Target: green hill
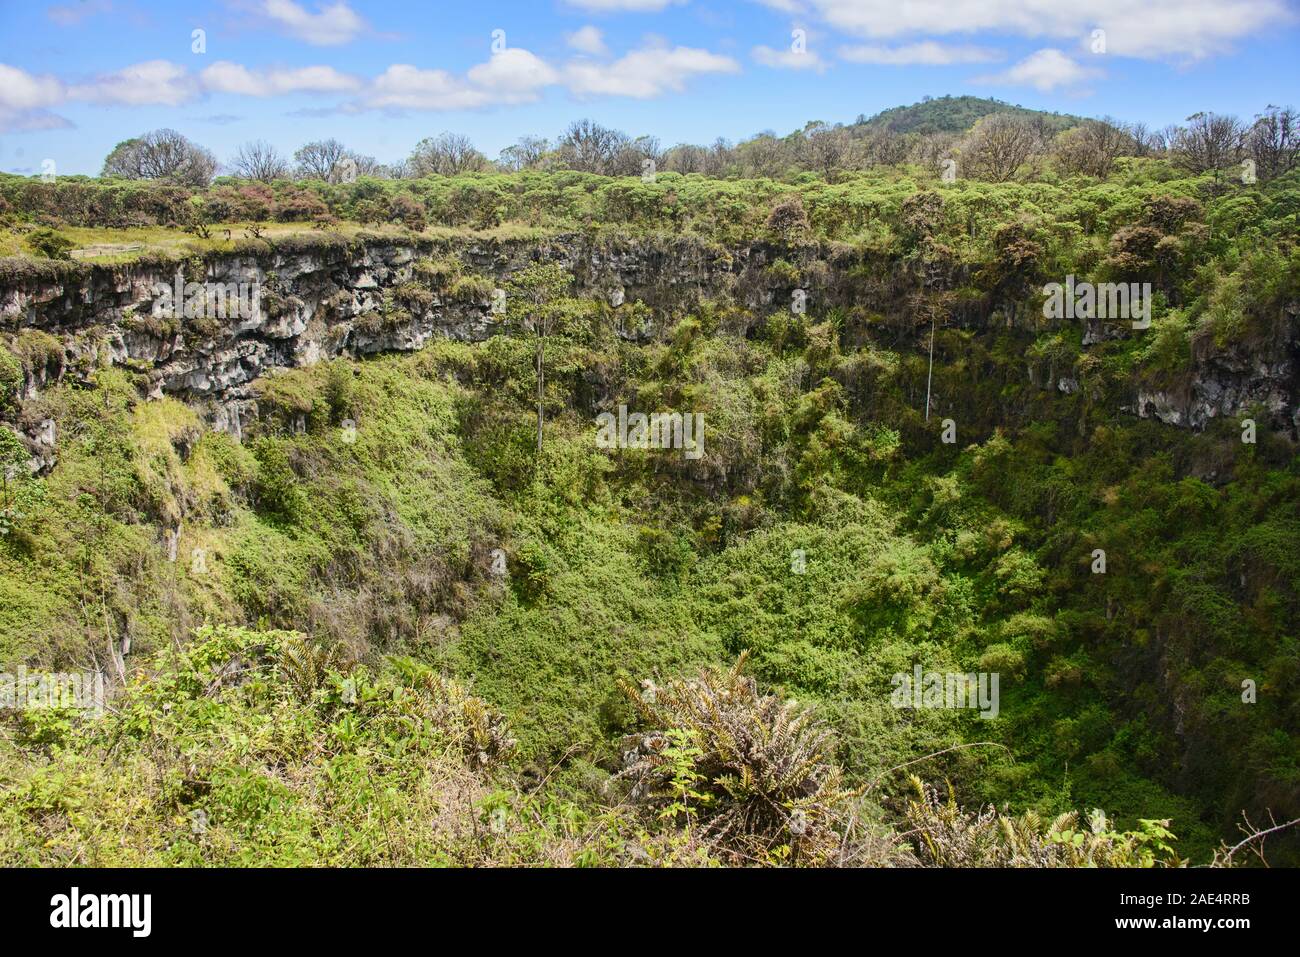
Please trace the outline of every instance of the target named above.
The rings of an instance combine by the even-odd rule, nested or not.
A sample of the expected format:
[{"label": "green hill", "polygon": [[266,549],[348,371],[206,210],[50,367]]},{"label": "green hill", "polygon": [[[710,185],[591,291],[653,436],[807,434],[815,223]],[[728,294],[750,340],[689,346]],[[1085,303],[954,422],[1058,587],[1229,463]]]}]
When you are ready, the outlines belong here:
[{"label": "green hill", "polygon": [[1083,118],[1072,115],[1030,109],[991,98],[968,96],[944,96],[937,98],[926,98],[915,104],[887,109],[868,119],[860,118],[856,126],[878,128],[901,134],[964,133],[983,117],[998,113],[1008,113],[1043,118],[1056,132],[1077,125]]}]

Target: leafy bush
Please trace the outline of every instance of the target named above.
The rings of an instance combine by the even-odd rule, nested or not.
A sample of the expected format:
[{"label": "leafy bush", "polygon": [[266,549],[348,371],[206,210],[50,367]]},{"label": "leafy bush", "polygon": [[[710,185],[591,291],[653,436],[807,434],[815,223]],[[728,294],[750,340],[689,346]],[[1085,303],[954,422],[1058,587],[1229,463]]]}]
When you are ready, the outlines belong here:
[{"label": "leafy bush", "polygon": [[426,211],[422,203],[408,194],[402,193],[392,197],[389,202],[389,217],[399,221],[410,230],[421,231],[426,227],[427,223]]},{"label": "leafy bush", "polygon": [[783,241],[788,243],[803,239],[807,234],[810,228],[808,217],[800,194],[796,193],[787,193],[782,195],[773,206],[766,220],[766,226]]},{"label": "leafy bush", "polygon": [[1086,826],[1080,827],[1078,812],[1068,812],[1047,823],[1032,811],[1016,816],[1003,815],[990,806],[973,812],[961,809],[951,794],[942,800],[937,789],[911,776],[915,797],[907,802],[908,837],[922,866],[957,867],[1135,867],[1178,866],[1182,863],[1169,843],[1173,838],[1166,820],[1142,820],[1138,829],[1118,833],[1102,811],[1096,809],[1088,815]]},{"label": "leafy bush", "polygon": [[[0,811],[0,860],[7,865],[72,860],[101,865],[345,865],[515,862],[541,842],[557,860],[571,859],[579,847],[568,848],[554,808],[539,808],[502,816],[499,833],[490,832],[483,821],[494,805],[492,789],[477,777],[507,758],[513,744],[499,715],[457,683],[405,662],[379,673],[348,663],[292,632],[202,628],[182,654],[164,653],[117,695],[103,718],[35,710],[18,718],[28,729],[19,746],[0,744],[0,778],[9,797]],[[33,721],[43,727],[44,743],[36,739]]]},{"label": "leafy bush", "polygon": [[76,245],[65,236],[51,229],[42,227],[32,231],[25,237],[24,242],[26,246],[38,255],[48,259],[67,260],[71,259],[70,250]]},{"label": "leafy bush", "polygon": [[18,359],[4,345],[0,343],[0,414],[10,411],[16,404],[25,379],[22,366]]},{"label": "leafy bush", "polygon": [[731,670],[705,669],[694,679],[669,681],[661,687],[647,680],[640,689],[624,686],[650,730],[624,739],[624,768],[617,776],[630,782],[630,798],[670,817],[699,822],[698,838],[712,849],[755,861],[789,853],[791,859],[802,863],[824,863],[840,850],[852,794],[842,786],[842,772],[834,760],[834,736],[806,709],[772,695],[759,695],[755,680],[743,674],[744,655]]}]

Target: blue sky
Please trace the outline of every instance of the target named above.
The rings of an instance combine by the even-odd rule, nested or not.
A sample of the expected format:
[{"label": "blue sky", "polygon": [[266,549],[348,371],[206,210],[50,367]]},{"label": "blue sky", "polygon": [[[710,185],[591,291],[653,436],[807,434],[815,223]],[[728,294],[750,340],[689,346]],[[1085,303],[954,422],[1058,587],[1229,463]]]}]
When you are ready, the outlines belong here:
[{"label": "blue sky", "polygon": [[288,154],[304,142],[332,136],[385,162],[400,159],[420,139],[447,130],[468,134],[490,158],[523,134],[555,137],[572,120],[585,116],[633,134],[656,134],[662,143],[736,141],[768,128],[784,134],[813,119],[835,122],[945,93],[994,96],[1021,105],[1166,125],[1201,109],[1251,116],[1270,103],[1299,106],[1300,13],[1292,0],[840,0],[539,0],[461,3],[396,0],[206,0],[182,4],[160,0],[0,0],[0,170],[39,173],[43,159],[54,159],[58,173],[94,173],[117,141],[160,126],[176,128],[226,159],[246,140],[265,139]]}]

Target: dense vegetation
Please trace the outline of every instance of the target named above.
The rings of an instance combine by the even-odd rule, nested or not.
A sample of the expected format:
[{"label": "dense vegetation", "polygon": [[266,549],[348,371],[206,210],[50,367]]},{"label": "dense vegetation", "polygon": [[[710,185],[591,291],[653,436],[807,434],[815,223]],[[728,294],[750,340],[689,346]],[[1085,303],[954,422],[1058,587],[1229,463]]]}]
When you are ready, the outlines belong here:
[{"label": "dense vegetation", "polygon": [[[103,720],[39,711],[10,716],[0,750],[0,854],[17,863],[700,863],[1128,865],[1209,861],[1246,814],[1256,826],[1300,817],[1300,481],[1292,421],[1259,408],[1257,442],[1243,444],[1239,422],[1214,420],[1199,434],[1132,415],[1132,392],[1185,390],[1198,360],[1295,343],[1300,309],[1300,182],[1294,169],[1242,184],[1230,163],[1196,171],[1173,155],[1113,156],[1102,176],[1088,174],[1061,151],[1028,155],[1001,181],[940,179],[940,168],[914,163],[737,180],[662,171],[650,180],[571,170],[487,171],[349,182],[219,180],[209,188],[107,179],[0,180],[14,235],[44,243],[77,225],[191,228],[191,252],[229,248],[214,223],[399,221],[409,231],[684,235],[715,251],[758,241],[789,252],[769,268],[810,294],[808,315],[749,315],[726,299],[659,320],[648,343],[620,337],[613,307],[551,281],[544,297],[557,318],[544,353],[545,441],[537,451],[534,343],[509,334],[476,345],[439,341],[415,355],[329,362],[264,378],[243,442],[205,428],[181,402],[143,399],[139,369],[90,368],[24,401],[20,384],[62,346],[45,332],[9,329],[0,348],[0,418],[58,423],[59,464],[45,475],[10,470],[0,546],[0,664],[115,668],[127,679]],[[1042,319],[1042,284],[1066,277],[1154,283],[1153,327],[1081,347],[1081,322]],[[703,411],[710,437],[705,459],[593,446],[593,394],[638,407]],[[1001,674],[1001,715],[891,706],[891,675],[926,669]],[[818,294],[849,271],[887,306],[825,309]],[[464,272],[452,253],[421,270],[430,288]],[[0,456],[20,466],[27,452],[0,427]],[[1297,860],[1285,833],[1268,844],[1272,863]],[[160,530],[180,527],[179,560],[169,563]],[[943,418],[957,421],[958,442],[940,441]]]},{"label": "dense vegetation", "polygon": [[1067,114],[1049,114],[1011,105],[995,99],[965,95],[923,99],[921,103],[887,109],[869,118],[860,116],[854,127],[873,127],[897,134],[946,134],[961,135],[975,127],[980,120],[992,115],[1007,114],[1044,123],[1056,132],[1084,123],[1082,118]]},{"label": "dense vegetation", "polygon": [[[547,225],[631,224],[735,238],[748,236],[775,194],[798,186],[819,236],[863,240],[920,182],[965,180],[1033,183],[1070,192],[1034,191],[1027,215],[1038,216],[1044,207],[1108,203],[1095,192],[1118,166],[1122,183],[1205,175],[1250,184],[1283,179],[1300,164],[1300,125],[1294,110],[1271,106],[1248,125],[1232,116],[1200,113],[1164,130],[1034,111],[974,97],[943,97],[842,125],[816,121],[783,137],[766,131],[735,146],[721,140],[709,147],[681,144],[665,151],[653,137],[634,138],[586,120],[575,123],[557,141],[525,136],[492,164],[466,138],[450,133],[422,140],[403,163],[385,166],[332,140],[305,144],[290,163],[264,142],[245,144],[224,168],[208,151],[172,130],[157,130],[119,144],[106,160],[102,179],[68,175],[47,180],[0,174],[0,219],[21,233],[33,227],[184,228],[208,240],[215,224],[281,222],[338,228],[340,223],[397,224],[419,230],[431,224],[486,229],[508,222]],[[966,210],[968,234],[977,220],[992,226],[1005,222],[1007,209],[996,202]],[[1300,208],[1293,190],[1283,199],[1293,216]],[[1078,211],[1085,233],[1101,226]],[[1138,161],[1163,159],[1154,172]]]}]

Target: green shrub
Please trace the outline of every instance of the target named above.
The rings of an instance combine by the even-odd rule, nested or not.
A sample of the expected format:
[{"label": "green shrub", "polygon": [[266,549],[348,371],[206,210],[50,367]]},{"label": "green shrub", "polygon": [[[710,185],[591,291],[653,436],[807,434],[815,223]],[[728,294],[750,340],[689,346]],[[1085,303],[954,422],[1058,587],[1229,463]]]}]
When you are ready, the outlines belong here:
[{"label": "green shrub", "polygon": [[1089,813],[1086,826],[1080,826],[1078,813],[1072,811],[1047,822],[1031,811],[1019,816],[1004,815],[990,807],[971,812],[960,808],[951,794],[942,800],[937,789],[910,777],[916,796],[908,802],[906,812],[910,841],[922,866],[948,867],[1137,867],[1178,866],[1182,863],[1169,843],[1174,839],[1167,820],[1142,820],[1138,829],[1118,832],[1100,809]]},{"label": "green shrub", "polygon": [[24,383],[24,375],[21,363],[4,345],[0,343],[0,414],[13,410],[18,403],[20,392]]},{"label": "green shrub", "polygon": [[495,285],[493,281],[485,277],[463,275],[455,278],[448,288],[448,294],[453,300],[480,303],[488,301],[492,295]]},{"label": "green shrub", "polygon": [[66,237],[52,229],[42,227],[34,230],[27,235],[24,240],[25,245],[38,255],[48,259],[61,260],[71,260],[70,250],[74,247],[74,243]]},{"label": "green shrub", "polygon": [[731,670],[705,669],[694,679],[669,681],[661,687],[648,680],[640,689],[624,685],[648,729],[624,741],[625,768],[618,775],[630,783],[630,798],[656,811],[660,817],[698,823],[698,838],[712,850],[754,861],[775,854],[802,863],[826,863],[840,854],[851,794],[842,785],[842,772],[834,760],[834,742],[831,733],[808,710],[770,695],[760,695],[754,680],[743,675],[744,655]]}]

